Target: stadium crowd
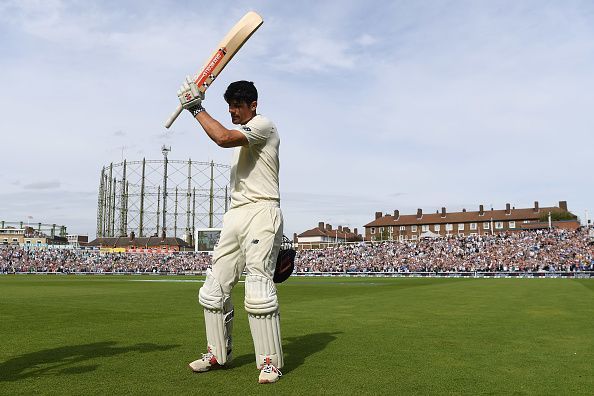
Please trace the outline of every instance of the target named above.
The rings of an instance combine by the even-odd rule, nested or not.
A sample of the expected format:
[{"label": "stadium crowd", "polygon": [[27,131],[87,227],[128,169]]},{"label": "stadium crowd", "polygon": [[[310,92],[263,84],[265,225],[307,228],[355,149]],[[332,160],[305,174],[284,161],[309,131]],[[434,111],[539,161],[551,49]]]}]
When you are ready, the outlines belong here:
[{"label": "stadium crowd", "polygon": [[42,250],[7,247],[0,249],[0,273],[28,272],[73,273],[162,273],[197,272],[205,271],[211,264],[211,258],[208,254],[191,252],[176,254],[160,254],[102,253],[90,251],[63,249]]},{"label": "stadium crowd", "polygon": [[322,249],[310,250],[303,250],[298,253],[298,271],[303,272],[491,272],[590,271],[594,270],[594,248],[586,230],[571,231],[561,230],[539,230],[483,236],[453,237],[403,242],[386,241],[370,244],[339,245]]},{"label": "stadium crowd", "polygon": [[[333,272],[363,273],[374,272],[400,273],[421,272],[431,273],[446,272],[557,272],[594,271],[594,246],[586,230],[577,231],[553,230],[528,231],[517,233],[481,236],[439,238],[404,242],[389,241],[372,243],[341,244],[321,249],[299,250],[296,259],[296,271],[306,273]],[[60,249],[45,250],[25,249],[17,247],[0,247],[0,273],[46,272],[51,273],[171,273],[204,272],[211,264],[211,255],[191,252],[167,254],[119,253],[100,253],[95,251]]]}]

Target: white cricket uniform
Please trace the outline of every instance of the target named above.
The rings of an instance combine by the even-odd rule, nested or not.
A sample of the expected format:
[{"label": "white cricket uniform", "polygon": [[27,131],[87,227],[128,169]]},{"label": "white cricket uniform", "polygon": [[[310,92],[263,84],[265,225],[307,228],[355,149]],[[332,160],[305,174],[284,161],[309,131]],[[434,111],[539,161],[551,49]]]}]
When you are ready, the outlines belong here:
[{"label": "white cricket uniform", "polygon": [[283,219],[280,207],[279,178],[279,149],[280,141],[276,127],[271,121],[261,115],[257,115],[245,124],[237,127],[246,137],[250,144],[235,148],[231,170],[231,203],[230,208],[223,218],[223,227],[218,244],[213,253],[212,272],[220,284],[225,294],[229,294],[245,268],[248,275],[253,274],[272,279],[282,238]]},{"label": "white cricket uniform", "polygon": [[273,278],[276,262],[282,239],[283,220],[280,208],[279,179],[279,137],[275,126],[263,116],[258,115],[237,129],[246,136],[249,144],[235,149],[231,173],[231,207],[223,217],[223,227],[218,244],[213,254],[212,270],[207,271],[206,280],[199,292],[199,301],[204,307],[208,349],[216,357],[218,364],[225,364],[232,355],[232,326],[234,311],[230,296],[232,289],[246,268],[245,295],[244,303],[253,339],[257,367],[262,369],[269,364],[281,369],[283,365],[283,355],[281,342],[279,304]]}]

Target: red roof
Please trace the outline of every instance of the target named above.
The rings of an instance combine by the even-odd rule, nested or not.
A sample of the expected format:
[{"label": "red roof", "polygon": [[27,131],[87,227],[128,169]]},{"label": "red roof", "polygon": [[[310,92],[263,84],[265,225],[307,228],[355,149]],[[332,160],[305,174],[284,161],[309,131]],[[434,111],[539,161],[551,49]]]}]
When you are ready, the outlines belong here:
[{"label": "red roof", "polygon": [[87,245],[91,246],[116,247],[125,247],[132,246],[141,247],[172,246],[186,247],[190,246],[186,242],[179,238],[167,237],[164,239],[160,237],[137,237],[133,239],[127,237],[99,237],[92,241]]},{"label": "red roof", "polygon": [[400,215],[397,219],[393,216],[387,214],[363,226],[366,227],[390,226],[407,225],[443,224],[450,223],[463,223],[491,221],[506,221],[539,220],[542,215],[551,212],[564,212],[558,207],[544,207],[535,212],[534,208],[510,209],[509,215],[505,209],[501,210],[485,210],[481,216],[480,211],[474,211],[445,213],[445,217],[441,213],[423,213],[421,218],[417,218],[417,214],[409,215]]},{"label": "red roof", "polygon": [[314,228],[306,231],[298,235],[298,237],[321,237],[336,238],[340,238],[347,241],[356,241],[363,240],[361,236],[352,232],[348,232],[343,229],[342,230],[334,229],[321,229],[319,226]]}]

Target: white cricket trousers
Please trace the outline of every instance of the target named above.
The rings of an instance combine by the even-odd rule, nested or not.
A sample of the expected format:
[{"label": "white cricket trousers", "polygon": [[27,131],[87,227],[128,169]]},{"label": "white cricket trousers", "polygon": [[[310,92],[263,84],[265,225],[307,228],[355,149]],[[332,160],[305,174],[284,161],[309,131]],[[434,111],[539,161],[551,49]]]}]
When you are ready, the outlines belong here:
[{"label": "white cricket trousers", "polygon": [[283,228],[283,218],[279,203],[275,201],[265,201],[244,205],[228,210],[225,214],[223,220],[223,226],[218,244],[213,253],[212,273],[220,284],[225,295],[230,295],[232,289],[239,280],[242,273],[245,268],[248,275],[259,275],[272,280],[274,274],[278,253],[282,242]]}]

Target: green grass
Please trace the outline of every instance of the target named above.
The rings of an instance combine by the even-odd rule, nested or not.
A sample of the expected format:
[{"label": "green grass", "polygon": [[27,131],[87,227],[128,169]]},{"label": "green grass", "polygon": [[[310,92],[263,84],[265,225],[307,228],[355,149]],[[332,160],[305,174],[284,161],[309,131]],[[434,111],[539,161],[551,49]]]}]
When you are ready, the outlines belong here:
[{"label": "green grass", "polygon": [[594,279],[506,279],[292,278],[279,286],[285,365],[280,383],[259,386],[247,320],[243,307],[243,284],[238,284],[233,295],[236,307],[233,363],[228,369],[193,375],[185,365],[199,356],[205,345],[202,313],[196,299],[200,283],[160,282],[132,282],[141,279],[162,280],[197,279],[184,277],[44,276],[0,276],[0,394],[180,394],[442,394],[592,394],[594,390]]}]

